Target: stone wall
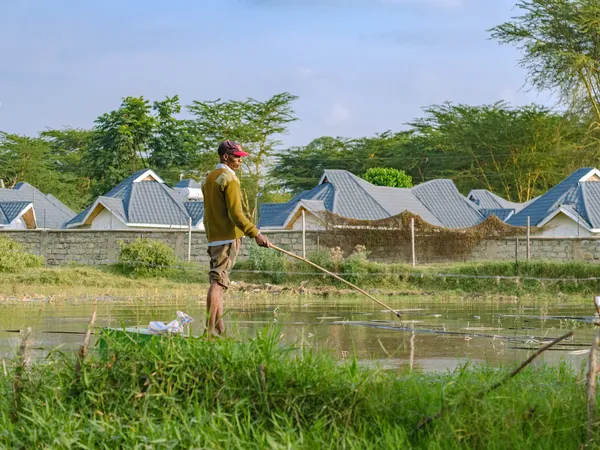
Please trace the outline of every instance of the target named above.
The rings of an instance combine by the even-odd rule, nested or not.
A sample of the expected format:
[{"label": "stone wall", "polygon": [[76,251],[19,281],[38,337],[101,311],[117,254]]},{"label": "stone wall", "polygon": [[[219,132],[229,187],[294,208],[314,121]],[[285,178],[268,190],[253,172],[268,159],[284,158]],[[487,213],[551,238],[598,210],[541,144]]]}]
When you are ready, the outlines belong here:
[{"label": "stone wall", "polygon": [[[187,262],[188,254],[189,236],[188,231],[173,230],[157,231],[107,230],[11,230],[9,231],[0,231],[0,236],[7,236],[27,246],[33,253],[44,256],[48,265],[62,265],[72,263],[91,265],[111,264],[117,261],[120,251],[119,241],[129,242],[139,238],[156,239],[166,243],[175,250],[176,256]],[[272,241],[281,247],[298,253],[302,253],[302,233],[294,232],[264,232]],[[206,234],[202,231],[191,231],[190,260],[206,264],[208,260]],[[306,253],[316,251],[317,240],[314,233],[306,233]],[[246,258],[250,239],[246,239],[239,258]]]},{"label": "stone wall", "polygon": [[[129,242],[139,237],[157,239],[166,243],[173,248],[180,259],[188,260],[188,231],[76,230],[11,230],[0,231],[0,235],[7,236],[24,244],[34,253],[43,255],[49,265],[60,265],[75,263],[92,265],[109,264],[117,261],[120,250],[119,241]],[[530,250],[531,259],[570,261],[584,261],[600,263],[600,237],[569,238],[540,237],[531,237]],[[527,243],[525,238],[504,238],[484,241],[478,245],[470,255],[458,257],[453,260],[516,260],[525,260],[527,256]],[[264,231],[270,240],[277,245],[298,254],[302,253],[302,233],[298,231]],[[208,263],[206,235],[203,231],[191,231],[190,260],[206,264]],[[417,263],[426,263],[452,261],[448,256],[421,255],[419,251],[419,238],[415,243]],[[321,232],[306,232],[306,250],[308,255],[319,247]],[[391,262],[411,262],[410,248],[400,254],[391,254],[376,258],[380,261]],[[246,238],[240,257],[246,259],[249,245],[255,245]]]}]

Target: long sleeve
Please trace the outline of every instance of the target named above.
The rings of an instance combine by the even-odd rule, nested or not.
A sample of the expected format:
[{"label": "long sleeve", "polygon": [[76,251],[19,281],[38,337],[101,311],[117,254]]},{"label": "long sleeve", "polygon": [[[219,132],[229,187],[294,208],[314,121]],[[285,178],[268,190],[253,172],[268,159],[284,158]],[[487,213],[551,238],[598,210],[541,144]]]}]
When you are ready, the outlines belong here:
[{"label": "long sleeve", "polygon": [[226,183],[223,187],[229,217],[234,224],[238,228],[247,236],[253,238],[257,236],[259,232],[255,225],[247,218],[243,211],[241,197],[241,190],[239,182],[236,178]]}]

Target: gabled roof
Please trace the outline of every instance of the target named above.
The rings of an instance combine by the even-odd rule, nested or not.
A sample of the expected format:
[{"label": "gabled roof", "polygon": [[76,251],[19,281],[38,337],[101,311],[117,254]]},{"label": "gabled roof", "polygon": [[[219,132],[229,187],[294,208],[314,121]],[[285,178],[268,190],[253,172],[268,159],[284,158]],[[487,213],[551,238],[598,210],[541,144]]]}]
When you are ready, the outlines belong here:
[{"label": "gabled roof", "polygon": [[31,202],[19,201],[13,202],[0,202],[0,226],[6,226],[10,225],[13,221],[23,215],[27,210],[31,208],[33,204]]},{"label": "gabled roof", "polygon": [[183,179],[176,183],[174,187],[177,188],[190,188],[201,189],[201,185],[198,181],[191,179]]},{"label": "gabled roof", "polygon": [[0,189],[0,202],[23,202],[32,203],[38,227],[43,228],[59,229],[66,222],[72,219],[76,214],[60,201],[51,195],[45,195],[33,186],[25,182],[21,182],[15,185],[13,189]]},{"label": "gabled roof", "polygon": [[485,189],[474,189],[469,192],[467,198],[475,203],[479,208],[490,209],[503,209],[519,211],[521,209],[526,205],[523,204],[509,201]]},{"label": "gabled roof", "polygon": [[189,214],[192,219],[192,226],[194,227],[198,225],[200,221],[202,221],[204,214],[204,202],[194,201],[190,202],[183,202]]},{"label": "gabled roof", "polygon": [[600,179],[600,173],[594,168],[583,168],[576,171],[560,183],[553,187],[549,191],[533,200],[508,220],[509,224],[515,226],[527,226],[527,217],[530,217],[531,226],[539,226],[549,216],[554,213],[562,206],[570,206],[564,211],[576,211],[578,215],[583,218],[585,222],[592,222],[588,218],[595,217],[597,202],[600,202],[597,192],[600,192],[594,185],[599,182],[595,181],[591,181],[594,175]]},{"label": "gabled roof", "polygon": [[[119,184],[105,195],[98,198],[92,205],[65,225],[70,228],[83,225],[100,205],[110,211],[114,216],[125,224],[131,226],[139,226],[183,228],[189,226],[189,218],[192,217],[192,222],[197,224],[202,218],[203,202],[186,202],[184,197],[178,192],[168,186],[152,170],[143,170],[137,172]],[[193,206],[189,203],[198,204]]]},{"label": "gabled roof", "polygon": [[441,222],[443,226],[450,228],[465,228],[473,226],[481,222],[484,218],[475,205],[460,194],[454,183],[450,180],[442,179],[437,179],[426,182],[416,186],[412,189],[415,195],[436,217]]},{"label": "gabled roof", "polygon": [[285,226],[301,201],[322,200],[326,210],[343,217],[361,220],[378,220],[397,215],[405,211],[418,215],[424,220],[434,225],[455,228],[470,227],[485,219],[476,206],[461,195],[451,180],[434,180],[412,188],[396,188],[376,186],[344,170],[325,170],[319,185],[311,190],[299,194],[287,203],[279,204],[261,204],[260,209],[260,217],[259,228],[279,228]]},{"label": "gabled roof", "polygon": [[492,209],[481,208],[480,211],[482,215],[486,218],[492,215],[494,215],[501,220],[505,222],[515,213],[515,209],[506,209],[502,208]]}]

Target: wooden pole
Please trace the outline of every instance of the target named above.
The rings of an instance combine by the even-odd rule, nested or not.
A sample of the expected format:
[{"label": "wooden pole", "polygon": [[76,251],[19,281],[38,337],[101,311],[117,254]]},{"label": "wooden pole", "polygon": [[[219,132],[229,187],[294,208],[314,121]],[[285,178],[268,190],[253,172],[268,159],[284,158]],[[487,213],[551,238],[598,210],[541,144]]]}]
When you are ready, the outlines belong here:
[{"label": "wooden pole", "polygon": [[190,262],[191,260],[191,249],[192,229],[192,219],[190,216],[188,223],[188,244],[187,261]]},{"label": "wooden pole", "polygon": [[305,215],[305,211],[303,208],[302,213],[302,257],[306,259],[306,232],[305,234],[306,228]]},{"label": "wooden pole", "polygon": [[527,216],[527,259],[529,262],[531,255],[530,236],[530,216]]},{"label": "wooden pole", "polygon": [[377,299],[362,289],[346,280],[331,272],[323,268],[309,260],[293,253],[276,246],[274,244],[270,244],[270,248],[274,249],[289,256],[304,262],[316,268],[342,282],[363,294],[383,307],[394,313],[398,318],[401,318],[401,314],[382,302]]},{"label": "wooden pole", "polygon": [[411,249],[412,263],[412,267],[416,267],[415,243],[415,237],[414,222],[414,218],[411,218]]}]

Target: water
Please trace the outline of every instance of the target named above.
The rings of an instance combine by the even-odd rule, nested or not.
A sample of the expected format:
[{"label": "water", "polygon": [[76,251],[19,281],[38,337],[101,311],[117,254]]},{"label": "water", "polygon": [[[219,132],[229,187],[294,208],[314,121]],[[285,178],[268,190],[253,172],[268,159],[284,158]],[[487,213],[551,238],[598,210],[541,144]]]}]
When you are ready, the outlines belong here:
[{"label": "water", "polygon": [[[591,301],[584,304],[560,303],[561,299],[554,299],[551,305],[522,305],[518,299],[451,301],[426,296],[386,298],[385,301],[402,312],[402,321],[398,321],[393,314],[370,302],[356,297],[341,297],[329,298],[302,296],[287,300],[267,293],[250,298],[246,295],[233,293],[226,303],[226,325],[229,332],[241,339],[251,337],[271,323],[279,326],[283,341],[330,352],[339,359],[349,358],[355,353],[364,365],[373,364],[391,369],[409,366],[416,370],[431,371],[451,370],[469,361],[473,363],[509,364],[526,359],[544,341],[574,330],[574,337],[542,355],[536,362],[554,364],[565,359],[578,367],[587,357],[586,351],[594,334],[594,310]],[[32,352],[38,357],[44,357],[50,350],[75,351],[81,343],[94,306],[91,300],[51,302],[41,300],[0,304],[0,356],[11,357],[19,343],[19,334],[11,331],[32,327]],[[129,300],[105,297],[97,302],[97,325],[114,327],[127,326],[147,326],[151,320],[169,321],[175,318],[175,310],[182,310],[196,319],[190,328],[193,335],[202,335],[205,304],[191,299],[166,299]]]}]

